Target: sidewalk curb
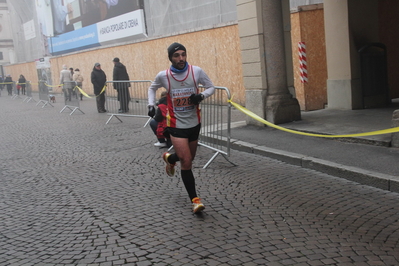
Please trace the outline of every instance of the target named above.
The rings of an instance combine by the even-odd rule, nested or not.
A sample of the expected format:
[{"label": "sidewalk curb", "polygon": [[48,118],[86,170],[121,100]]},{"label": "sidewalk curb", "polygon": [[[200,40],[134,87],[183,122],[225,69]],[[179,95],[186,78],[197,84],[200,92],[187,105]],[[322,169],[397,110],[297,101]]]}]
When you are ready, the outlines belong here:
[{"label": "sidewalk curb", "polygon": [[399,192],[399,177],[384,174],[366,170],[360,168],[343,165],[332,162],[295,153],[280,150],[257,145],[235,139],[231,139],[231,149],[235,150],[264,156],[278,160],[294,165],[328,174],[366,185],[394,192]]}]

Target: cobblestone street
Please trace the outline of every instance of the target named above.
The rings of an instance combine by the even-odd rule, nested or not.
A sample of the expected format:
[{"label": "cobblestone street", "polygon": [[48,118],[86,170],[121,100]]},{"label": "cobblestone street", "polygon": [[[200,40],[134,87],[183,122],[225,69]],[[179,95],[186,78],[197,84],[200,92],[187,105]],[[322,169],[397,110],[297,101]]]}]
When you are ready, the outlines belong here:
[{"label": "cobblestone street", "polygon": [[166,176],[161,155],[166,150],[154,147],[155,137],[143,118],[122,117],[123,124],[115,119],[106,125],[109,115],[97,113],[94,99],[85,99],[80,103],[84,114],[77,112],[71,115],[59,112],[64,106],[60,97],[53,107],[42,107],[33,102],[26,103],[19,99],[13,100],[3,92],[0,102],[0,265],[135,265],[139,266],[156,265],[243,265],[247,266],[260,265],[399,265],[399,194],[363,185],[261,156],[233,150],[229,159],[239,166],[233,166],[220,155],[205,169],[201,168],[212,157],[213,152],[203,147],[199,148],[193,169],[199,193],[206,207],[202,214],[194,216],[178,170],[175,178]]}]

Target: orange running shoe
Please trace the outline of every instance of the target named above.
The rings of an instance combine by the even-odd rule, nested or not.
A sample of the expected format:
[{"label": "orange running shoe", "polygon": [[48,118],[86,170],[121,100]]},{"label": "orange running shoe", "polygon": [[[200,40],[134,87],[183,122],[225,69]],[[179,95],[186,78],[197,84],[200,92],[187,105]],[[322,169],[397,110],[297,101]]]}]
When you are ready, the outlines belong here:
[{"label": "orange running shoe", "polygon": [[195,197],[196,198],[192,199],[193,209],[193,213],[195,214],[200,212],[205,209],[205,207],[202,203],[200,199],[201,198]]}]

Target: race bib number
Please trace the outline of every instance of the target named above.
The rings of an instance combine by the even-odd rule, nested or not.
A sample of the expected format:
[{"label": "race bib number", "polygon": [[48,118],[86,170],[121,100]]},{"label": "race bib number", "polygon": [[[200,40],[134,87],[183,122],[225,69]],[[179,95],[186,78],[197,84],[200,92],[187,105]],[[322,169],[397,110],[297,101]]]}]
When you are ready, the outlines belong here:
[{"label": "race bib number", "polygon": [[179,89],[173,89],[172,94],[171,93],[173,103],[174,111],[177,112],[186,112],[194,109],[196,107],[190,101],[189,96],[190,98],[191,94],[195,93],[195,88],[183,88]]}]

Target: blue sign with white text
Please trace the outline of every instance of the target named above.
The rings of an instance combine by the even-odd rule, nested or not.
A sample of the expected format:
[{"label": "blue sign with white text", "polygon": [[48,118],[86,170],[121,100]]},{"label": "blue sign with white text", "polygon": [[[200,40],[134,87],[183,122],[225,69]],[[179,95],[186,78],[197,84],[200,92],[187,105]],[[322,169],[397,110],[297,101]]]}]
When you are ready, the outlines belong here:
[{"label": "blue sign with white text", "polygon": [[51,37],[49,41],[51,54],[55,55],[67,52],[70,52],[93,47],[100,46],[97,30],[97,26],[98,25],[95,24],[59,35],[55,37]]}]

